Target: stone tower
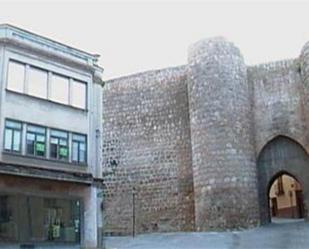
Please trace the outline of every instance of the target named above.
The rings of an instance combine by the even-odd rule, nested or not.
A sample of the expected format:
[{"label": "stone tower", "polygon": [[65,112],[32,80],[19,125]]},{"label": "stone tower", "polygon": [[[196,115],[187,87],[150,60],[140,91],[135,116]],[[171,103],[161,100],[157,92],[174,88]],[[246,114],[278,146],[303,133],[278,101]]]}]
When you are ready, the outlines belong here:
[{"label": "stone tower", "polygon": [[[303,88],[301,92],[303,93],[304,117],[307,128],[306,126],[307,130],[309,126],[309,42],[307,42],[302,48],[299,60],[300,62],[300,72],[302,80],[302,84]],[[305,136],[305,141],[309,141],[309,135]]]},{"label": "stone tower", "polygon": [[231,43],[222,38],[215,38],[202,40],[192,45],[189,49],[188,61],[189,65],[189,79],[188,88],[191,129],[192,153],[195,202],[195,214],[196,230],[200,231],[253,226],[258,223],[258,203],[256,167],[253,137],[251,97],[251,89],[248,84],[246,66],[238,48]]}]

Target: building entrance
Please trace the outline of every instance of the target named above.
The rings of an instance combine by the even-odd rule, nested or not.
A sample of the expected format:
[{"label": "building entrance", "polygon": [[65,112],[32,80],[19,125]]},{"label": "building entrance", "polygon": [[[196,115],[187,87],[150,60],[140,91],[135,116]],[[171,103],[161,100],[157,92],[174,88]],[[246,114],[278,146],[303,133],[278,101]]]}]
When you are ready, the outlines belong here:
[{"label": "building entrance", "polygon": [[294,140],[284,136],[278,136],[266,144],[260,153],[257,161],[258,177],[259,202],[260,218],[262,224],[270,222],[273,217],[280,218],[307,218],[307,212],[306,207],[308,206],[309,196],[307,189],[309,189],[309,158],[307,153],[303,146]]}]

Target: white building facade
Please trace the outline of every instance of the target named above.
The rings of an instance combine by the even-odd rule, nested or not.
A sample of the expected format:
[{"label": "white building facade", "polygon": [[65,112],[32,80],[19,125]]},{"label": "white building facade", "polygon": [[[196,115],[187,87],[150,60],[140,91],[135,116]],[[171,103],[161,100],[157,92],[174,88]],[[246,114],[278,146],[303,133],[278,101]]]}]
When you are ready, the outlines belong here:
[{"label": "white building facade", "polygon": [[9,25],[0,25],[0,128],[1,132],[0,155],[0,248],[78,248],[93,249],[102,247],[102,185],[101,172],[102,92],[103,83],[101,77],[103,69],[98,66],[98,55],[94,55]]}]

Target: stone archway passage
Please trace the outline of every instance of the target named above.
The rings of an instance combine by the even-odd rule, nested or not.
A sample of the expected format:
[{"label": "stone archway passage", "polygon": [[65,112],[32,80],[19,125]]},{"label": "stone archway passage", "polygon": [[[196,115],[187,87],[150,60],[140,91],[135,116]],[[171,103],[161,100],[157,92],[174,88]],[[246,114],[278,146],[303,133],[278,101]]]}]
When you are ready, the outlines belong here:
[{"label": "stone archway passage", "polygon": [[272,140],[264,147],[259,156],[257,164],[258,174],[259,205],[261,223],[264,224],[270,222],[270,210],[268,194],[271,186],[275,178],[284,173],[292,176],[301,184],[303,189],[304,211],[304,217],[307,217],[307,212],[306,208],[309,207],[309,156],[301,145],[295,141],[285,136],[278,136]]},{"label": "stone archway passage", "polygon": [[269,194],[268,193],[269,198],[270,212],[272,222],[275,221],[281,222],[287,219],[299,219],[304,217],[304,209],[302,187],[295,177],[284,172],[281,172],[277,175],[276,175],[270,183]]}]

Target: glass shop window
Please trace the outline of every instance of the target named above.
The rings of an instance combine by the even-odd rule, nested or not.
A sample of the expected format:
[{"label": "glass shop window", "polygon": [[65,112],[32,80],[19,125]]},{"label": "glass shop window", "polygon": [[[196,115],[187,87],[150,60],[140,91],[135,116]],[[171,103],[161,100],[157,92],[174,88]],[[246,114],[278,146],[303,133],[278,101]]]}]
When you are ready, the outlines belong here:
[{"label": "glass shop window", "polygon": [[36,241],[38,240],[43,241],[66,242],[79,242],[80,238],[80,201],[67,200],[63,199],[54,199],[35,197],[29,197],[29,206],[31,223],[30,225],[31,237],[31,241]]},{"label": "glass shop window", "polygon": [[72,137],[72,160],[73,162],[82,163],[86,163],[87,146],[86,137],[85,135],[75,134],[73,134]]},{"label": "glass shop window", "polygon": [[30,243],[41,242],[54,243],[59,242],[76,243],[80,243],[81,211],[81,203],[79,200],[75,200],[29,196],[18,194],[0,194],[0,242],[9,242]]},{"label": "glass shop window", "polygon": [[50,139],[50,157],[54,159],[64,160],[68,160],[69,153],[68,140],[68,133],[63,131],[55,130],[51,130]]},{"label": "glass shop window", "polygon": [[29,155],[39,156],[44,157],[46,154],[46,129],[42,127],[33,125],[27,125],[27,133],[26,137],[27,153]]},{"label": "glass shop window", "polygon": [[69,104],[69,78],[55,74],[53,74],[50,87],[51,91],[51,95],[50,99],[53,101],[55,101],[64,104]]},{"label": "glass shop window", "polygon": [[46,71],[32,67],[31,66],[29,70],[28,89],[28,94],[31,95],[42,98],[47,98],[47,91],[48,75],[47,71]]},{"label": "glass shop window", "polygon": [[18,239],[18,212],[17,208],[18,206],[18,202],[17,204],[18,199],[17,197],[12,195],[0,194],[0,241],[3,242],[10,242],[17,241]]},{"label": "glass shop window", "polygon": [[8,77],[7,88],[14,91],[22,93],[24,92],[25,71],[25,66],[24,64],[12,61],[9,61],[8,73]]},{"label": "glass shop window", "polygon": [[22,128],[22,124],[23,123],[10,120],[6,120],[5,123],[5,130],[4,149],[7,151],[15,152],[20,153],[21,151],[21,142]]},{"label": "glass shop window", "polygon": [[87,86],[86,83],[74,80],[73,79],[71,87],[72,103],[71,101],[72,106],[84,109],[86,108],[86,91],[87,93],[86,86]]}]

